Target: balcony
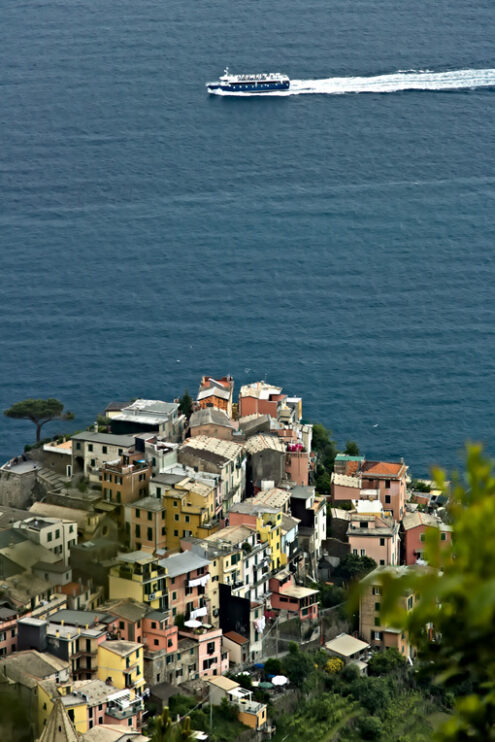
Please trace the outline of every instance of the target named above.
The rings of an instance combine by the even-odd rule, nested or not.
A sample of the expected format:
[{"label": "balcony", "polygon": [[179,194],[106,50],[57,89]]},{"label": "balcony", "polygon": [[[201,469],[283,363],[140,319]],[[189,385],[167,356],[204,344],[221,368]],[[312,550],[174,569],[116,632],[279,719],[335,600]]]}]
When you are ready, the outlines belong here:
[{"label": "balcony", "polygon": [[121,720],[128,718],[143,710],[143,702],[141,698],[136,698],[131,700],[128,696],[116,700],[110,701],[107,707],[106,712],[108,715],[116,719]]}]

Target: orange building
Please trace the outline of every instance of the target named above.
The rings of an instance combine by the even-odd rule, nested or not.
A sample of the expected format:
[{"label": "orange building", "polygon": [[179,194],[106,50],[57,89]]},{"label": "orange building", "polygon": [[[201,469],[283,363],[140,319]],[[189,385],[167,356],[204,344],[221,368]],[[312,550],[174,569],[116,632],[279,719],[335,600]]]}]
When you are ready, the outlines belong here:
[{"label": "orange building", "polygon": [[103,498],[107,501],[117,505],[116,512],[122,524],[125,518],[125,505],[147,496],[151,469],[150,465],[141,458],[141,454],[124,454],[120,461],[108,462],[103,465],[100,471]]},{"label": "orange building", "polygon": [[233,399],[234,381],[231,376],[225,376],[219,379],[215,379],[210,376],[203,376],[200,385],[197,398],[197,403],[202,410],[208,407],[215,407],[225,411],[232,418],[232,407]]}]

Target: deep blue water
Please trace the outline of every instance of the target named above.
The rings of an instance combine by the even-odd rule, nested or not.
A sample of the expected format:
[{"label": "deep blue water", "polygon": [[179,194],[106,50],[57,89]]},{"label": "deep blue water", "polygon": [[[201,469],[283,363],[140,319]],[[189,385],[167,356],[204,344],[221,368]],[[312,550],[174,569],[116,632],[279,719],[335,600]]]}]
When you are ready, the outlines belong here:
[{"label": "deep blue water", "polygon": [[[465,438],[485,440],[492,454],[495,368],[494,239],[495,178],[494,173],[495,89],[239,99],[208,97],[203,86],[229,64],[234,71],[279,70],[299,79],[385,74],[407,69],[451,70],[493,68],[493,0],[381,0],[271,0],[185,0],[0,1],[0,409],[26,396],[56,396],[77,414],[76,428],[90,423],[110,399],[146,395],[170,400],[187,386],[195,392],[201,373],[233,373],[237,384],[263,377],[304,398],[304,416],[326,422],[341,443],[353,437],[369,457],[405,458],[416,474],[427,473],[430,463],[456,464]],[[17,453],[33,432],[31,424],[0,417],[0,458]],[[48,434],[64,427],[53,423]]]}]

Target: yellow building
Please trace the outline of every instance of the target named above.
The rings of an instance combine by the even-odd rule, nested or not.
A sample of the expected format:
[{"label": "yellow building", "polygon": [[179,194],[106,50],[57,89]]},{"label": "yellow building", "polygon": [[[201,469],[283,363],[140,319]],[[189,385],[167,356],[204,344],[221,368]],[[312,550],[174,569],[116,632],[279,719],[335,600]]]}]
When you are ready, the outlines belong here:
[{"label": "yellow building", "polygon": [[120,640],[114,641],[103,641],[98,648],[98,666],[97,677],[104,682],[107,682],[119,689],[129,689],[131,700],[135,697],[135,692],[140,690],[145,684],[143,673],[143,645],[139,643]]},{"label": "yellow building", "polygon": [[219,529],[220,524],[215,515],[215,487],[187,477],[171,486],[165,484],[159,485],[160,475],[151,482],[156,492],[160,490],[166,510],[165,519],[167,550],[172,553],[180,550],[180,539],[189,536],[200,538],[205,538]]},{"label": "yellow building", "polygon": [[119,555],[117,564],[110,569],[109,576],[109,596],[110,600],[131,598],[140,603],[144,603],[154,610],[166,610],[168,606],[168,599],[166,571],[159,565],[158,560],[147,551],[137,551]]},{"label": "yellow building", "polygon": [[78,733],[83,734],[89,730],[87,703],[82,696],[77,696],[72,693],[72,684],[61,685],[57,685],[55,681],[49,680],[38,682],[37,694],[38,712],[38,728],[40,731],[44,729],[52,711],[55,702],[60,698],[65,710]]},{"label": "yellow building", "polygon": [[250,498],[233,507],[229,514],[229,520],[231,525],[244,525],[255,527],[262,542],[268,542],[270,549],[270,568],[272,571],[277,570],[283,565],[282,550],[282,515],[284,511],[284,505],[268,505],[263,502],[259,502],[254,498]]}]

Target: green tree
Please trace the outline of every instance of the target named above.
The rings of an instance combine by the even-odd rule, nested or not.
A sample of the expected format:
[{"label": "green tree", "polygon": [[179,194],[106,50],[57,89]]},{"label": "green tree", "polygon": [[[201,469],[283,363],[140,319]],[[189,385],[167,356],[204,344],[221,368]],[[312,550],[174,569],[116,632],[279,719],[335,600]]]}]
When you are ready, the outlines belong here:
[{"label": "green tree", "polygon": [[372,558],[365,556],[362,557],[358,555],[349,553],[344,556],[335,570],[333,576],[340,581],[348,584],[350,581],[362,578],[371,571],[377,567],[376,563]]},{"label": "green tree", "polygon": [[182,396],[179,400],[179,411],[183,414],[188,418],[191,416],[193,409],[193,402],[192,398],[189,393],[187,387]]},{"label": "green tree", "polygon": [[282,664],[280,659],[276,658],[268,658],[264,664],[264,670],[265,674],[270,675],[280,675],[282,672]]},{"label": "green tree", "polygon": [[63,412],[64,406],[60,401],[54,398],[42,399],[29,399],[14,403],[10,408],[4,411],[4,415],[11,418],[18,419],[27,419],[34,423],[36,427],[36,442],[40,441],[41,428],[47,423],[52,420],[58,419],[63,420],[70,420],[74,419],[74,414],[68,411]]},{"label": "green tree", "polygon": [[349,440],[347,440],[345,450],[345,454],[349,456],[360,456],[360,453],[358,445],[355,441]]},{"label": "green tree", "polygon": [[[448,507],[453,530],[451,544],[446,546],[438,529],[429,529],[426,534],[424,556],[429,568],[414,568],[398,576],[387,570],[381,575],[382,589],[382,621],[407,631],[425,666],[430,671],[434,683],[445,688],[453,687],[457,696],[452,717],[439,730],[437,739],[450,742],[495,740],[495,659],[494,636],[495,614],[495,540],[493,534],[495,519],[495,479],[493,462],[484,457],[481,445],[469,445],[467,449],[465,476],[454,475]],[[406,610],[402,596],[410,591],[417,597],[411,610]],[[438,487],[446,491],[444,472],[436,471],[435,477]]]},{"label": "green tree", "polygon": [[283,658],[282,663],[284,672],[292,683],[298,688],[302,687],[306,678],[314,669],[314,665],[310,657],[301,651],[299,647],[294,641],[289,644],[289,653]]},{"label": "green tree", "polygon": [[389,648],[384,651],[374,653],[368,663],[368,675],[387,675],[392,672],[403,670],[406,666],[406,660],[396,648]]},{"label": "green tree", "polygon": [[334,460],[337,452],[336,442],[331,437],[331,432],[328,430],[320,423],[315,423],[313,426],[312,441],[312,450],[317,453],[319,462],[329,474],[333,469]]}]

